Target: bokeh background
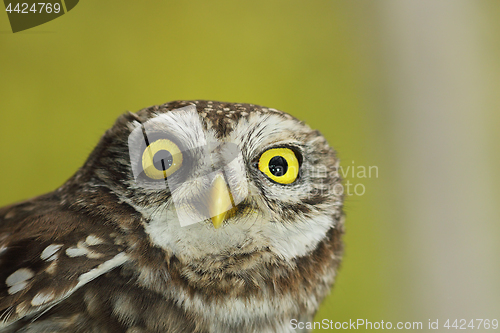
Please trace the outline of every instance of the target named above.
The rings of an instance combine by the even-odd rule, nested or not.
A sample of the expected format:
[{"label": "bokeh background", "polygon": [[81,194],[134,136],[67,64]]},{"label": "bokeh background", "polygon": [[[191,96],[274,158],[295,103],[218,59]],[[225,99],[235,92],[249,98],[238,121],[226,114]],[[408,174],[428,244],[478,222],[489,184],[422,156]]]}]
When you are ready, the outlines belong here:
[{"label": "bokeh background", "polygon": [[[422,321],[426,331],[429,320],[489,318],[500,318],[500,157],[500,1],[469,0],[293,1],[158,1],[154,2],[82,0],[71,12],[49,23],[13,35],[5,13],[0,15],[0,206],[54,190],[72,175],[84,161],[100,137],[121,113],[177,99],[208,99],[259,104],[285,110],[320,130],[338,151],[346,178],[361,194],[346,197],[347,227],[345,257],[335,288],[323,304],[315,319],[387,321]],[[359,167],[377,166],[379,172],[370,178],[358,177]]]}]

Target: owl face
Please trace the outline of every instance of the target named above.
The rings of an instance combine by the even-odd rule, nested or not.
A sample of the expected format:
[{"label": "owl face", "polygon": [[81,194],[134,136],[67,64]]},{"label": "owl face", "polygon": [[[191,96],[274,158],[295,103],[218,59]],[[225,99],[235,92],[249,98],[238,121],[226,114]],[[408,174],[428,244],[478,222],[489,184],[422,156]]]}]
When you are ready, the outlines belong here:
[{"label": "owl face", "polygon": [[86,165],[82,169],[80,177],[87,177],[90,186],[104,184],[111,189],[121,202],[126,202],[142,214],[142,223],[151,243],[185,260],[201,259],[209,257],[249,253],[266,249],[285,259],[300,257],[312,250],[324,237],[336,219],[331,215],[341,214],[342,197],[333,190],[340,180],[336,172],[338,163],[334,152],[320,134],[286,113],[253,105],[222,103],[206,101],[183,101],[145,109],[137,113],[122,116],[103,138]]}]

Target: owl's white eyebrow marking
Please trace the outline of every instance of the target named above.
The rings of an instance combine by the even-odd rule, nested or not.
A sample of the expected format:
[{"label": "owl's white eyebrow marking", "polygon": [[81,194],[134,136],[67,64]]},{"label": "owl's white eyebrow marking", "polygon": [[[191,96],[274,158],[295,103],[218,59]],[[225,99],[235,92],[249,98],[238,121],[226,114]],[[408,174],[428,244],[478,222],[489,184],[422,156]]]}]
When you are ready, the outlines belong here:
[{"label": "owl's white eyebrow marking", "polygon": [[91,246],[96,245],[103,244],[104,242],[104,240],[94,235],[90,235],[86,237],[85,243],[86,243]]},{"label": "owl's white eyebrow marking", "polygon": [[30,279],[35,275],[33,271],[27,268],[23,268],[19,269],[13,273],[7,278],[5,282],[8,287],[11,287],[17,284],[23,283],[24,282]]},{"label": "owl's white eyebrow marking", "polygon": [[46,303],[51,301],[55,298],[55,294],[53,293],[48,293],[40,292],[35,295],[36,296],[32,299],[31,304],[33,306],[38,306]]},{"label": "owl's white eyebrow marking", "polygon": [[51,244],[44,249],[41,254],[40,257],[42,260],[51,261],[52,261],[58,258],[57,257],[56,252],[63,246],[60,244]]}]

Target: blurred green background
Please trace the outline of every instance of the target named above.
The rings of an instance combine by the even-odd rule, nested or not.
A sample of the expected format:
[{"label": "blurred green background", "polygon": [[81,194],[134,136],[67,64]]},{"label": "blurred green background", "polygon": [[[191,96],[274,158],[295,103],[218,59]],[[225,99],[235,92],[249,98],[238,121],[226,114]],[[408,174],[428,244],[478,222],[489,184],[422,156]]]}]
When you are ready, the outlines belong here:
[{"label": "blurred green background", "polygon": [[12,34],[6,14],[0,14],[0,206],[54,190],[81,166],[101,135],[121,113],[178,99],[208,99],[259,104],[287,111],[322,132],[338,152],[345,172],[348,166],[378,166],[378,177],[366,178],[347,176],[351,184],[363,184],[366,193],[346,197],[347,227],[345,257],[335,287],[318,312],[317,320],[349,321],[361,318],[371,321],[422,321],[426,331],[428,319],[500,317],[500,290],[497,283],[500,270],[499,226],[500,178],[497,171],[500,164],[499,106],[500,10],[499,2],[473,1],[216,1],[109,2],[82,0],[72,11],[55,20],[29,30]]}]

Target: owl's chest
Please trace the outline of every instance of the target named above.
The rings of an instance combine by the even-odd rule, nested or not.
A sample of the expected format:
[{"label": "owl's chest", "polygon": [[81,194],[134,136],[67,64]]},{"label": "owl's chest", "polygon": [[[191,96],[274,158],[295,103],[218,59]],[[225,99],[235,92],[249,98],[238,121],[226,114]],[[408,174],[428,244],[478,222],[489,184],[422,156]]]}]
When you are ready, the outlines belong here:
[{"label": "owl's chest", "polygon": [[[227,269],[210,271],[182,269],[178,271],[172,271],[162,277],[166,280],[153,282],[160,276],[156,273],[142,271],[133,287],[127,284],[120,295],[114,298],[119,300],[113,304],[112,312],[123,318],[130,318],[140,312],[140,322],[144,322],[147,327],[153,327],[160,322],[167,327],[169,322],[182,323],[187,326],[195,324],[195,328],[203,332],[291,332],[290,319],[306,316],[310,317],[315,312],[317,304],[314,293],[307,295],[292,288],[276,291],[279,282],[265,279],[264,275],[271,279],[269,272],[254,270],[248,271],[233,272]],[[123,304],[132,304],[124,307]]]}]

